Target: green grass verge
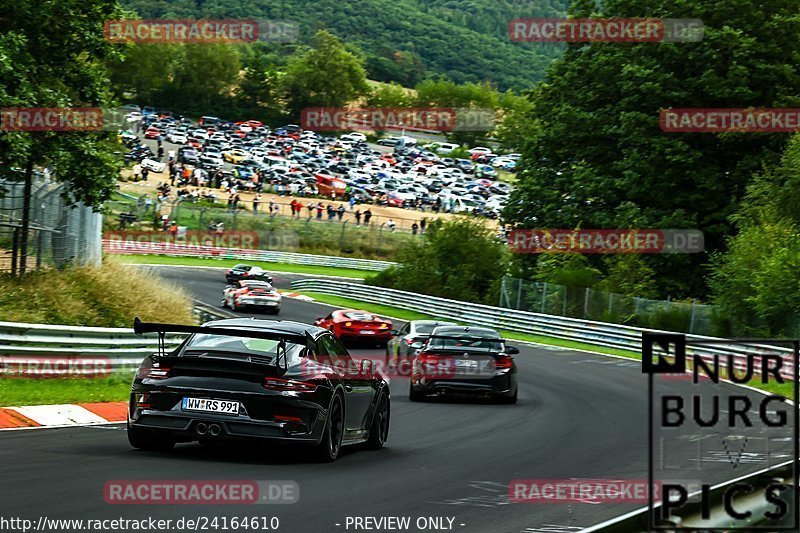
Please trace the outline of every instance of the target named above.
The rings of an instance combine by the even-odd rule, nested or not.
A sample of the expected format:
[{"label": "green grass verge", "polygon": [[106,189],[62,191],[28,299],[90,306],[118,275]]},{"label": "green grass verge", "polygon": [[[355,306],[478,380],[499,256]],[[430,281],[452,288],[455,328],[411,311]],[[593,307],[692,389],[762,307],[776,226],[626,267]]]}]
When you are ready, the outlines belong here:
[{"label": "green grass verge", "polygon": [[319,302],[339,307],[361,309],[380,315],[387,315],[399,319],[408,321],[413,320],[437,320],[434,316],[386,305],[370,303],[348,298],[331,295],[308,291],[295,291],[301,294],[312,297]]},{"label": "green grass verge", "polygon": [[101,378],[71,378],[55,379],[37,378],[0,378],[0,406],[42,405],[51,404],[97,402],[124,401],[128,399],[133,373],[115,373],[110,376]]},{"label": "green grass verge", "polygon": [[[319,302],[341,307],[346,307],[362,309],[381,315],[391,316],[403,320],[434,320],[438,317],[386,305],[369,303],[357,300],[308,291],[298,291],[302,294],[312,297]],[[586,350],[599,353],[619,356],[636,360],[641,360],[641,354],[633,351],[603,347],[590,344],[537,335],[533,335],[505,330],[499,330],[503,338],[560,347],[567,349]],[[793,395],[793,384],[789,382],[781,384],[777,383],[763,384],[757,381],[752,381],[747,385],[775,394],[781,395],[791,399]]]},{"label": "green grass verge", "polygon": [[221,259],[185,257],[179,257],[148,255],[121,255],[116,256],[120,262],[142,264],[161,264],[191,266],[204,266],[228,268],[243,262],[261,267],[268,270],[307,274],[357,278],[365,279],[375,275],[375,272],[344,268],[264,262],[229,259]]}]

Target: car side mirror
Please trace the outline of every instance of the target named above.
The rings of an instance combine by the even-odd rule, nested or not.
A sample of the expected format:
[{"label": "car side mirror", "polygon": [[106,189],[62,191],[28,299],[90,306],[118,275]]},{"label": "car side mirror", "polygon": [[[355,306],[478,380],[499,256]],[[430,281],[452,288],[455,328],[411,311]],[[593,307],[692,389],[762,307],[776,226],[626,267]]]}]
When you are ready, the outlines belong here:
[{"label": "car side mirror", "polygon": [[507,346],[506,349],[506,353],[509,355],[516,355],[520,353],[520,351],[518,347],[512,346]]}]

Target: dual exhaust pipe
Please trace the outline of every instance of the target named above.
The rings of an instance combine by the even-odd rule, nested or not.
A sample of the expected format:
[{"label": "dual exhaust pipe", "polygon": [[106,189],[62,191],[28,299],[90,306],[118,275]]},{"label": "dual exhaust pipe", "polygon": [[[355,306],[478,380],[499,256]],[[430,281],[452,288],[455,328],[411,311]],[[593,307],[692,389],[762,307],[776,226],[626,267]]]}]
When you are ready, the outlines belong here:
[{"label": "dual exhaust pipe", "polygon": [[196,433],[200,436],[211,435],[209,436],[215,437],[221,434],[222,430],[221,426],[215,423],[209,424],[199,422],[195,428]]}]

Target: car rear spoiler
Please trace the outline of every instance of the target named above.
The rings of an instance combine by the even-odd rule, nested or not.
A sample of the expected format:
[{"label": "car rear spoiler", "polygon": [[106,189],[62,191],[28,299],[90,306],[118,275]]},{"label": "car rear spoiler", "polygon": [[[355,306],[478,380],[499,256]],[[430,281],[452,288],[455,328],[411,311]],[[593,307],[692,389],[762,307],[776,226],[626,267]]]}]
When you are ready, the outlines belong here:
[{"label": "car rear spoiler", "polygon": [[231,328],[212,326],[196,326],[190,325],[144,322],[137,317],[134,321],[133,330],[136,335],[141,335],[147,333],[158,333],[159,337],[158,355],[163,357],[166,353],[165,340],[165,333],[207,334],[227,336],[244,337],[279,341],[274,367],[282,374],[288,370],[288,362],[286,358],[286,341],[301,345],[309,349],[313,348],[316,344],[314,340],[307,332],[303,334],[263,331],[247,328]]},{"label": "car rear spoiler", "polygon": [[[468,334],[458,336],[450,335],[436,335],[428,337],[426,341],[427,346],[430,346],[431,342],[437,339],[464,341],[490,341],[494,342],[505,343],[505,339],[498,337],[483,337]],[[428,348],[429,351],[457,351],[458,349],[464,347],[450,346],[442,346],[438,347]],[[490,352],[495,351],[491,348],[469,347],[468,348],[483,350]]]}]

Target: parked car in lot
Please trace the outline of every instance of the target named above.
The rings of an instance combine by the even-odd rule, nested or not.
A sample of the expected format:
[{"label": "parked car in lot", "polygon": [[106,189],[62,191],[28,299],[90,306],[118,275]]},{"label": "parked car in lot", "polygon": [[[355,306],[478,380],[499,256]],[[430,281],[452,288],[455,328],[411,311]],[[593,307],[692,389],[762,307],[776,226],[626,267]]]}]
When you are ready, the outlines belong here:
[{"label": "parked car in lot", "polygon": [[216,170],[222,168],[224,164],[223,160],[219,154],[215,152],[203,152],[199,157],[199,163],[202,168]]},{"label": "parked car in lot", "polygon": [[396,145],[398,141],[398,137],[393,137],[389,136],[391,137],[386,137],[382,138],[377,141],[377,144],[384,146],[394,146]]},{"label": "parked car in lot", "polygon": [[200,163],[200,154],[197,150],[191,149],[180,149],[178,155],[178,160],[183,163],[191,164],[195,165]]},{"label": "parked car in lot", "polygon": [[299,322],[244,319],[217,320],[198,326],[144,323],[137,318],[134,323],[134,333],[188,333],[189,337],[175,350],[160,349],[158,353],[144,358],[135,375],[130,391],[127,421],[127,436],[131,447],[154,451],[170,450],[177,442],[232,440],[246,439],[306,445],[318,461],[329,462],[336,460],[343,445],[359,444],[371,450],[381,449],[388,438],[390,414],[389,383],[367,362],[361,363],[357,371],[337,372],[334,365],[351,370],[357,366],[346,348],[327,330]]},{"label": "parked car in lot", "polygon": [[180,131],[174,131],[166,137],[168,141],[174,144],[178,144],[183,145],[188,141],[188,137],[184,132]]},{"label": "parked car in lot", "polygon": [[519,348],[508,346],[496,330],[484,327],[458,326],[438,326],[432,332],[412,362],[412,374],[409,386],[409,400],[422,401],[431,395],[475,395],[496,400],[502,403],[513,404],[518,400],[517,368],[512,356],[519,353]]},{"label": "parked car in lot", "polygon": [[146,139],[157,139],[161,134],[160,130],[154,127],[150,127],[145,131],[145,135],[144,135]]},{"label": "parked car in lot", "polygon": [[148,170],[156,173],[160,173],[164,171],[166,164],[149,158],[145,158],[140,163],[142,168],[146,168]]},{"label": "parked car in lot", "polygon": [[249,158],[249,155],[247,151],[243,149],[234,148],[234,149],[229,150],[222,153],[224,160],[231,163],[235,164],[239,164],[243,162]]},{"label": "parked car in lot", "polygon": [[280,294],[269,282],[252,279],[241,279],[232,283],[223,290],[222,306],[237,311],[245,309],[250,310],[263,310],[272,314],[276,314],[280,313],[282,298]]},{"label": "parked car in lot", "polygon": [[343,341],[365,341],[385,346],[391,338],[392,324],[389,320],[367,311],[350,309],[342,309],[333,311],[325,317],[315,320],[315,325],[330,330],[335,337]]}]

